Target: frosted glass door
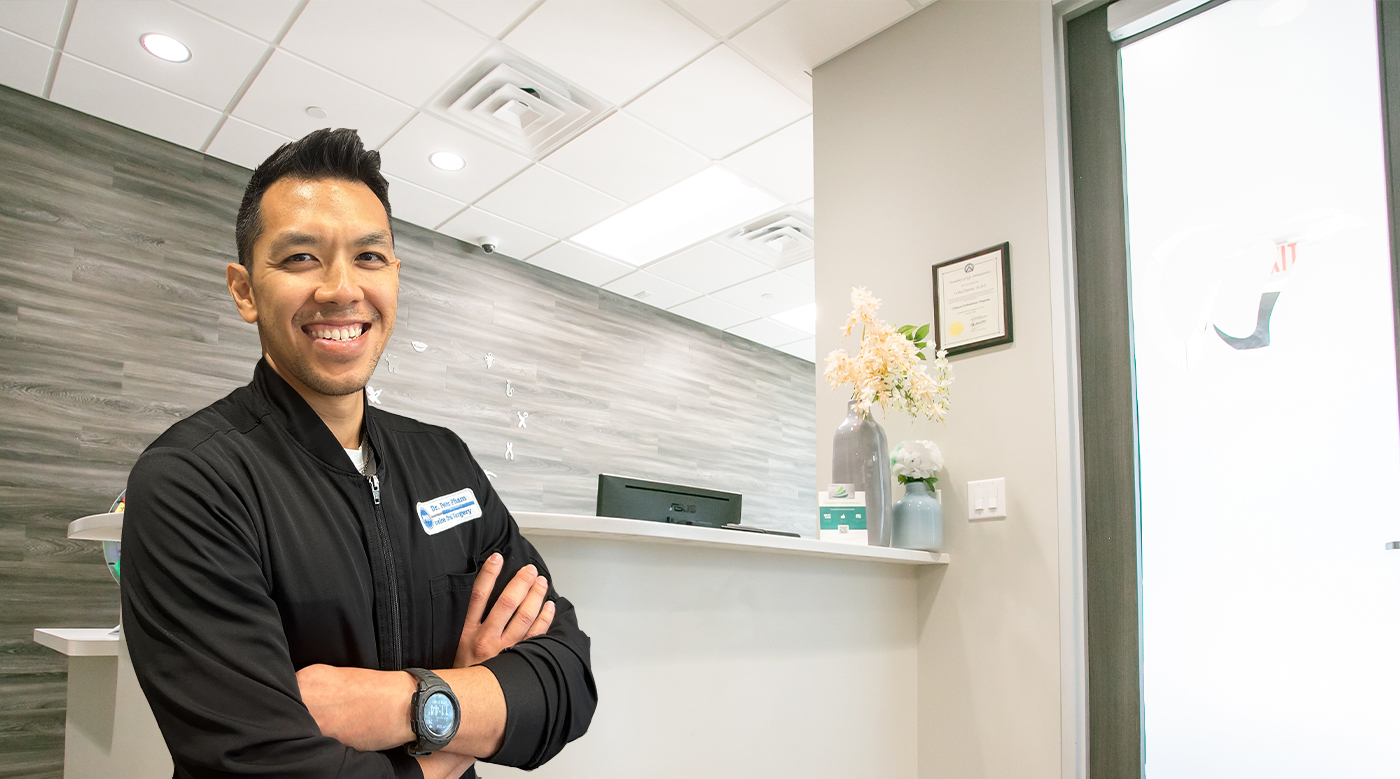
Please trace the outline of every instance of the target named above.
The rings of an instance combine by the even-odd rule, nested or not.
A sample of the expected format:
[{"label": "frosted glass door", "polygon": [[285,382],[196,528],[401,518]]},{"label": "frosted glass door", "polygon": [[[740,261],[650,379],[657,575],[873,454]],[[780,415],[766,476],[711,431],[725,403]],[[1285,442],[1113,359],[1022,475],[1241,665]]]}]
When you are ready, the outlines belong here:
[{"label": "frosted glass door", "polygon": [[1400,440],[1374,0],[1232,0],[1121,49],[1132,315],[1139,440],[1145,768],[1150,779],[1400,777],[1400,552],[1385,547],[1400,537]]}]

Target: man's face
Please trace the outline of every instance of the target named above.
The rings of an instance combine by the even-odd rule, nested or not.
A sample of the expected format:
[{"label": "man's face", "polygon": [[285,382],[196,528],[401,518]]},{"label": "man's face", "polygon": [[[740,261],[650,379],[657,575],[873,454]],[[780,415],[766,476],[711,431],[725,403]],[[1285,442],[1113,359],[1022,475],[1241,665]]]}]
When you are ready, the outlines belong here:
[{"label": "man's face", "polygon": [[360,391],[368,381],[389,338],[395,322],[399,261],[394,255],[389,222],[383,206],[370,189],[359,181],[281,179],[268,188],[261,200],[262,231],[254,243],[251,272],[236,263],[228,266],[228,285],[243,318],[258,325],[263,350],[269,362],[285,378],[323,396],[342,396]]}]

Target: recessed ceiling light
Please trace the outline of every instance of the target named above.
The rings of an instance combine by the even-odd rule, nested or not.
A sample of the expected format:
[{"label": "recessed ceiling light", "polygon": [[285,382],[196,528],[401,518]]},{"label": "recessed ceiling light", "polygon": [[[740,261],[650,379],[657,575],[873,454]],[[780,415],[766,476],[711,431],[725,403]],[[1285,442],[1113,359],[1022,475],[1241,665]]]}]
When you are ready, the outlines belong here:
[{"label": "recessed ceiling light", "polygon": [[772,315],[772,319],[810,334],[815,334],[816,314],[816,307],[814,302]]},{"label": "recessed ceiling light", "polygon": [[575,236],[573,242],[631,264],[641,265],[669,254],[781,206],[783,202],[744,182],[736,176],[718,167],[711,167],[655,195],[632,206]]},{"label": "recessed ceiling light", "polygon": [[447,171],[457,171],[463,169],[465,165],[465,160],[457,154],[446,151],[438,151],[430,155],[429,160],[437,168]]},{"label": "recessed ceiling light", "polygon": [[309,116],[316,119],[325,119],[328,115],[324,109],[318,106],[309,106],[305,109],[305,113]]},{"label": "recessed ceiling light", "polygon": [[151,54],[165,61],[180,63],[188,61],[191,57],[191,53],[188,47],[172,37],[158,33],[147,33],[140,38],[142,46]]}]

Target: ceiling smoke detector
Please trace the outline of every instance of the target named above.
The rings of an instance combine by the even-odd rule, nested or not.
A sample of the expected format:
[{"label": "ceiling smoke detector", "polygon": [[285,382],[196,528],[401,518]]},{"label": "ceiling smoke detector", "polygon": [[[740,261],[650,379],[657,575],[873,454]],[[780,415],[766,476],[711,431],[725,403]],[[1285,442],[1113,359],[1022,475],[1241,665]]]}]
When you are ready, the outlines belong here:
[{"label": "ceiling smoke detector", "polygon": [[780,212],[748,224],[723,236],[722,242],[773,268],[782,268],[812,258],[814,254],[815,231],[813,226],[805,215],[788,212]]},{"label": "ceiling smoke detector", "polygon": [[532,67],[510,60],[507,52],[497,51],[489,54],[472,66],[466,77],[449,90],[436,106],[446,117],[485,134],[532,157],[538,157],[557,147],[603,114],[607,107],[605,103],[560,80],[543,74]]}]

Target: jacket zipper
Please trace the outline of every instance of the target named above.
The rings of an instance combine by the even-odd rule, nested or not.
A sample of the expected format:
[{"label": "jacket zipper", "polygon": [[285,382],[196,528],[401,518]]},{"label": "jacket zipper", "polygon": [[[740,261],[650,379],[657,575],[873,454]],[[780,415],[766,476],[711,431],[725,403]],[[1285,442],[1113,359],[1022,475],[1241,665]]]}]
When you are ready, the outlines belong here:
[{"label": "jacket zipper", "polygon": [[382,541],[381,547],[383,560],[388,581],[388,597],[390,604],[392,635],[393,642],[391,659],[393,668],[387,670],[400,670],[402,665],[401,632],[396,570],[386,522],[381,505],[379,481],[376,474],[366,476],[371,489],[378,531]]}]

